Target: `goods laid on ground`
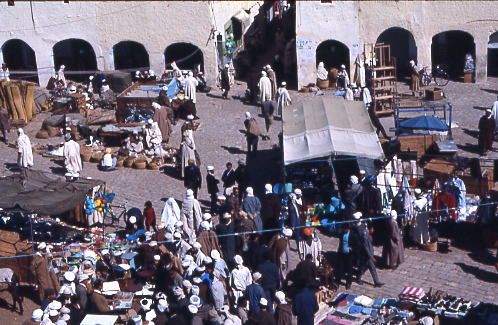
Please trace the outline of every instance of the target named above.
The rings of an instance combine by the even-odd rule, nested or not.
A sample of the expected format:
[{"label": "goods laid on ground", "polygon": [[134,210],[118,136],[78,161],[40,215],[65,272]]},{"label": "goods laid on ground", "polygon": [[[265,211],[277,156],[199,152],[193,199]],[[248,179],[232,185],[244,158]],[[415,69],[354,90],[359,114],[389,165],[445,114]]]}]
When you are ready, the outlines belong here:
[{"label": "goods laid on ground", "polygon": [[339,293],[336,297],[326,315],[322,314],[315,320],[315,324],[329,325],[342,324],[447,324],[469,324],[475,322],[482,324],[488,324],[498,317],[498,306],[476,302],[472,302],[463,298],[451,295],[444,291],[431,289],[427,293],[423,288],[411,287],[405,287],[397,297],[381,297],[371,298],[367,296],[348,293]]},{"label": "goods laid on ground", "polygon": [[25,125],[33,119],[33,117],[36,113],[35,109],[34,94],[37,86],[33,83],[24,81],[10,81],[2,80],[0,83],[0,106],[6,107],[10,117],[12,126],[20,126]]}]

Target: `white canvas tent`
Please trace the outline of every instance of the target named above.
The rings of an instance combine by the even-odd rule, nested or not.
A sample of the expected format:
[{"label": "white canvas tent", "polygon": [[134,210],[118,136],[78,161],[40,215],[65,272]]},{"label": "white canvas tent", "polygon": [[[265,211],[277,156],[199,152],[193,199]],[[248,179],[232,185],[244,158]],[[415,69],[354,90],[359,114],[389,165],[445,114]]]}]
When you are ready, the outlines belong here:
[{"label": "white canvas tent", "polygon": [[283,148],[285,165],[321,157],[344,155],[375,159],[384,159],[384,153],[363,102],[353,101],[347,101],[342,98],[334,96],[318,96],[287,107],[283,111]]}]

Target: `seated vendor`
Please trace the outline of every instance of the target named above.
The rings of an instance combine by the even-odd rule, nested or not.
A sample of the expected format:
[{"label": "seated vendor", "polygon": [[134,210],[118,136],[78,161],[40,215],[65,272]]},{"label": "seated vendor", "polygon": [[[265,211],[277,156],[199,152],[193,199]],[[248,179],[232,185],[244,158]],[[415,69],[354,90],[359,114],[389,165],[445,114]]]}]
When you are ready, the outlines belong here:
[{"label": "seated vendor", "polygon": [[138,134],[138,132],[134,131],[132,136],[125,139],[124,150],[128,151],[127,155],[131,156],[135,156],[143,152],[144,148],[143,141],[143,137]]},{"label": "seated vendor", "polygon": [[100,168],[103,171],[110,171],[116,169],[117,158],[112,156],[112,149],[110,148],[106,148],[105,151],[105,153],[101,161]]}]

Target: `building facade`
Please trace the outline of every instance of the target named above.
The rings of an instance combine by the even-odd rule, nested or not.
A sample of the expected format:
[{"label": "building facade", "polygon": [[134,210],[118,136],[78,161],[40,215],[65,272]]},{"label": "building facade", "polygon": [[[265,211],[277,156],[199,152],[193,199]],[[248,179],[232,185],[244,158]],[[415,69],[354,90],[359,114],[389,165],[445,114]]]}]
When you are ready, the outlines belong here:
[{"label": "building facade", "polygon": [[475,78],[477,82],[485,81],[488,75],[497,74],[496,63],[497,50],[495,46],[498,28],[498,2],[491,1],[328,1],[296,1],[296,50],[298,73],[298,87],[316,82],[316,67],[318,62],[324,61],[326,68],[339,67],[342,63],[351,69],[357,57],[364,49],[364,45],[382,42],[391,44],[392,55],[396,57],[398,72],[406,71],[409,60],[414,60],[420,65],[429,67],[439,64],[444,65],[454,79],[460,79],[466,54],[471,54],[475,60],[476,68]]},{"label": "building facade", "polygon": [[244,11],[246,18],[253,16],[250,9],[256,1],[215,2],[211,1],[93,1],[70,1],[66,3],[59,1],[38,2],[14,1],[14,6],[9,6],[3,0],[0,4],[0,40],[1,50],[0,61],[7,63],[11,71],[24,71],[24,76],[31,79],[35,78],[41,85],[45,85],[61,64],[65,64],[68,77],[78,80],[78,76],[97,70],[102,71],[123,70],[152,69],[158,74],[173,61],[186,68],[200,67],[211,80],[215,79],[219,62],[216,43],[218,33],[225,39],[225,28],[234,15]]}]

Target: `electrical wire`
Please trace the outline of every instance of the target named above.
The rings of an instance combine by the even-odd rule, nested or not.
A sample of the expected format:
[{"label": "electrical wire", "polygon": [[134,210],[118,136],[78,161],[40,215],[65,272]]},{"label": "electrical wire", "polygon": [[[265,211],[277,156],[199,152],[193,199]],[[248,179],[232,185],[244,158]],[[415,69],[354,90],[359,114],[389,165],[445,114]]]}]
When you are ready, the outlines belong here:
[{"label": "electrical wire", "polygon": [[[296,229],[313,228],[326,227],[335,225],[348,224],[362,222],[369,222],[390,219],[393,217],[389,216],[366,217],[359,220],[355,219],[336,221],[329,221],[325,223],[317,225],[305,225],[293,227],[288,227],[295,231]],[[226,234],[218,234],[211,236],[216,238],[231,237],[237,237],[264,233],[281,232],[283,228],[272,228],[268,229],[264,229],[261,231],[257,231],[237,232]],[[448,208],[444,209],[429,209],[418,213],[425,213],[432,214],[435,212],[441,212],[458,211],[458,208]],[[37,253],[31,254],[24,254],[13,256],[0,256],[0,260],[5,259],[15,259],[35,256]],[[498,205],[498,200],[493,202],[483,203],[475,206],[481,206]],[[61,252],[44,253],[41,255],[55,255],[64,254],[65,250]],[[158,244],[167,243],[174,243],[174,240],[166,240],[162,241],[157,241]],[[402,217],[406,214],[398,214],[398,218]],[[111,248],[107,245],[106,247],[97,249],[106,249]],[[60,244],[54,243],[54,245],[63,245],[65,244]],[[116,247],[121,247],[121,245],[116,245]],[[71,243],[74,244],[82,244],[80,243]]]}]

